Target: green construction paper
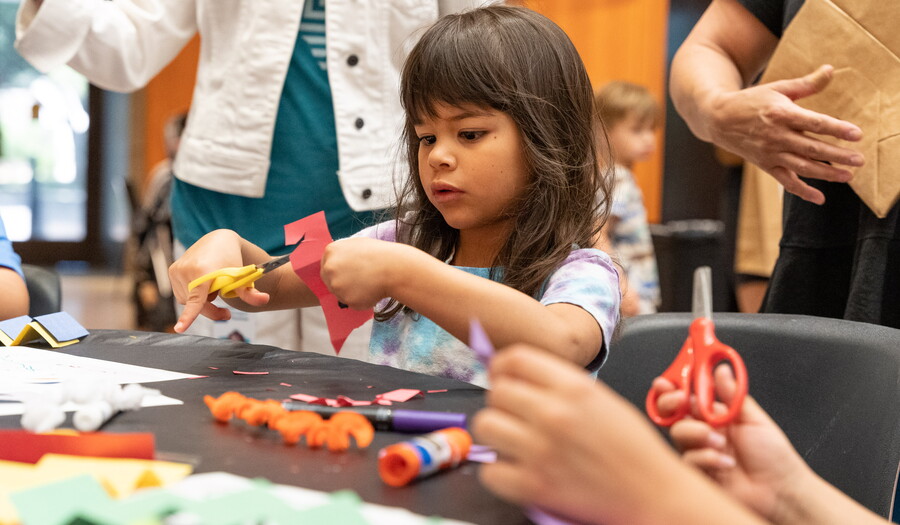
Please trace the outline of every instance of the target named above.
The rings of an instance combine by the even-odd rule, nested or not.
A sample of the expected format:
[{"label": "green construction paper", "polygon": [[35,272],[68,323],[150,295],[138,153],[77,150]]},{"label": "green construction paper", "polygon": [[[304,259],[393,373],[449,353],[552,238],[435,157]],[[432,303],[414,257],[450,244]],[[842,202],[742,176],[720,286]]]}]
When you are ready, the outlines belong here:
[{"label": "green construction paper", "polygon": [[80,511],[77,517],[70,525],[131,525],[159,523],[161,519],[181,509],[185,504],[186,500],[163,489],[151,489],[140,491],[123,500],[110,500],[107,504],[91,506],[93,507]]},{"label": "green construction paper", "polygon": [[330,501],[326,504],[301,511],[295,514],[296,523],[332,523],[344,525],[370,525],[361,512],[361,500],[355,492],[348,490],[331,493]]},{"label": "green construction paper", "polygon": [[296,522],[297,511],[290,507],[267,489],[254,487],[243,491],[232,492],[222,496],[198,502],[186,500],[179,513],[188,514],[197,518],[197,522],[206,525],[238,525],[248,523],[287,524]]},{"label": "green construction paper", "polygon": [[111,501],[105,490],[93,476],[87,474],[60,481],[46,484],[33,488],[11,493],[10,499],[17,511],[20,522],[25,524],[58,525],[68,524],[79,514],[81,510],[103,505]]}]

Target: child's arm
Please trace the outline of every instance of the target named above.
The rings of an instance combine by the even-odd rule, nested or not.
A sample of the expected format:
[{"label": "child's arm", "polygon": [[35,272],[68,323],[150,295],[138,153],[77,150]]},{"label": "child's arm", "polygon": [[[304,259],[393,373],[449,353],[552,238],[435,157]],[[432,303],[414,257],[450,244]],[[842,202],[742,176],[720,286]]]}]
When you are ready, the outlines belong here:
[{"label": "child's arm", "polygon": [[500,352],[490,363],[491,390],[487,394],[486,407],[475,416],[471,428],[478,442],[492,447],[499,453],[497,462],[481,466],[479,476],[484,485],[501,497],[519,504],[533,505],[577,522],[610,525],[633,524],[763,524],[762,520],[684,464],[636,409],[601,382],[593,380],[580,369],[539,349],[519,345]]},{"label": "child's arm", "polygon": [[[197,278],[219,269],[265,263],[272,259],[265,251],[229,230],[216,230],[204,236],[186,251],[184,255],[174,262],[170,268],[169,273],[176,299],[185,307],[175,326],[175,331],[181,333],[201,314],[213,320],[223,320],[230,318],[230,312],[211,303],[217,295],[208,293],[211,282],[204,282],[192,290],[188,289],[190,283]],[[237,289],[238,299],[225,299],[233,307],[247,311],[275,310],[317,305],[318,301],[315,296],[287,264],[272,271],[255,282],[255,288],[246,287]]]},{"label": "child's arm", "polygon": [[546,305],[510,287],[458,270],[411,246],[366,238],[354,238],[334,242],[326,249],[322,267],[322,279],[340,301],[354,308],[371,308],[384,297],[392,297],[428,318],[462,341],[468,341],[470,318],[477,318],[495,345],[501,347],[514,343],[526,343],[545,348],[578,364],[586,365],[596,357],[603,343],[603,334],[597,320],[581,307],[565,303]]},{"label": "child's arm", "polygon": [[[672,439],[683,452],[684,460],[706,472],[734,497],[774,524],[886,524],[886,522],[819,477],[802,459],[783,432],[753,398],[747,396],[737,421],[717,431],[701,420],[685,419],[678,422],[671,429]],[[714,373],[718,396],[725,402],[729,402],[736,389],[734,377],[729,366],[719,366]],[[658,398],[658,406],[661,414],[671,413],[684,397],[683,392],[675,391],[672,384],[659,377],[654,385],[669,391]]]}]

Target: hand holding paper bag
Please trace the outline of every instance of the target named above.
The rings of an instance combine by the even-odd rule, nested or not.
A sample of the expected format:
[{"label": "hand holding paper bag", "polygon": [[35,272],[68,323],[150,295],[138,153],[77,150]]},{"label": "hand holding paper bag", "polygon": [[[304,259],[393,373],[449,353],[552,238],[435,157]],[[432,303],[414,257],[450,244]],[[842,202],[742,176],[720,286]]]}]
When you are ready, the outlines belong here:
[{"label": "hand holding paper bag", "polygon": [[806,133],[813,131],[832,136],[858,140],[861,131],[854,125],[825,114],[818,114],[803,107],[802,101],[826,88],[832,77],[832,70],[831,67],[811,68],[794,77],[774,82],[765,82],[753,87],[720,94],[714,103],[713,123],[709,128],[713,142],[761,166],[788,191],[806,200],[821,204],[825,197],[817,190],[800,180],[800,176],[836,182],[847,182],[853,174],[839,165],[854,166],[863,165],[863,159],[848,142],[846,147],[836,147]]},{"label": "hand holding paper bag", "polygon": [[[900,14],[900,3],[877,0],[807,0],[785,32],[761,82],[800,77],[824,63],[833,64],[834,70],[833,79],[821,92],[795,101],[803,108],[856,124],[863,130],[862,140],[854,144],[831,133],[811,135],[832,146],[855,149],[865,157],[866,163],[862,167],[850,168],[854,173],[850,185],[860,198],[877,216],[883,218],[900,196],[900,73],[900,35],[895,28],[897,18]],[[854,165],[848,160],[842,162],[823,153],[819,158],[848,166]]]}]

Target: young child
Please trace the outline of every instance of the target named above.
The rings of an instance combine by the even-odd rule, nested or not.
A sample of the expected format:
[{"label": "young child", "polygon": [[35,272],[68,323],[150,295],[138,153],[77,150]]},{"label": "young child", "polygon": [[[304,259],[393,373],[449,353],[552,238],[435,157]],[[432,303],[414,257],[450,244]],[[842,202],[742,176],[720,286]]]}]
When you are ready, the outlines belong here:
[{"label": "young child", "polygon": [[641,192],[635,181],[631,171],[635,163],[647,160],[654,152],[656,145],[655,130],[659,120],[659,109],[652,95],[643,87],[626,82],[616,81],[608,84],[598,91],[595,101],[602,121],[607,129],[609,144],[615,159],[615,189],[612,201],[611,215],[606,225],[604,236],[610,252],[618,257],[626,273],[627,283],[623,283],[623,300],[622,315],[627,316],[655,313],[660,301],[659,281],[654,251]]},{"label": "young child", "polygon": [[[591,247],[606,214],[607,199],[594,198],[608,193],[597,156],[591,86],[580,57],[561,28],[529,9],[497,6],[444,17],[431,27],[411,51],[401,75],[401,97],[406,114],[403,144],[410,169],[393,219],[329,245],[322,260],[322,279],[338,300],[357,310],[377,306],[369,361],[485,385],[487,372],[467,346],[470,318],[478,318],[497,347],[520,341],[537,345],[593,371],[603,362],[618,318],[620,295],[616,272],[608,255]],[[181,333],[200,313],[216,320],[229,314],[209,303],[207,284],[188,291],[190,281],[218,268],[266,262],[270,256],[232,231],[218,230],[200,239],[169,269],[178,301],[186,305],[175,329]],[[316,297],[287,266],[257,281],[258,289],[242,288],[232,305],[247,310],[288,308],[317,305]]]}]

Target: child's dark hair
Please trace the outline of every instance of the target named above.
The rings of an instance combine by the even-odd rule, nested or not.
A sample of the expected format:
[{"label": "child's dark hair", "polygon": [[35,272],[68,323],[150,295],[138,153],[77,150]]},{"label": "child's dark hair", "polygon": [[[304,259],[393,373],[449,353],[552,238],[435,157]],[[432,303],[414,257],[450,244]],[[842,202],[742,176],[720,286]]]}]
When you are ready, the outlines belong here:
[{"label": "child's dark hair", "polygon": [[[422,37],[408,56],[401,75],[401,101],[406,112],[403,146],[410,170],[400,195],[396,219],[399,242],[410,244],[444,261],[451,257],[458,241],[458,231],[448,225],[429,200],[419,178],[418,148],[420,143],[413,123],[435,117],[438,104],[457,106],[469,104],[505,112],[520,129],[529,185],[513,214],[513,229],[491,267],[502,268],[503,283],[536,298],[545,282],[575,247],[591,247],[609,211],[610,179],[600,172],[595,135],[600,129],[595,118],[591,84],[580,57],[567,35],[547,18],[526,8],[494,6],[442,17]],[[377,318],[388,319],[404,307],[394,301]]]}]

